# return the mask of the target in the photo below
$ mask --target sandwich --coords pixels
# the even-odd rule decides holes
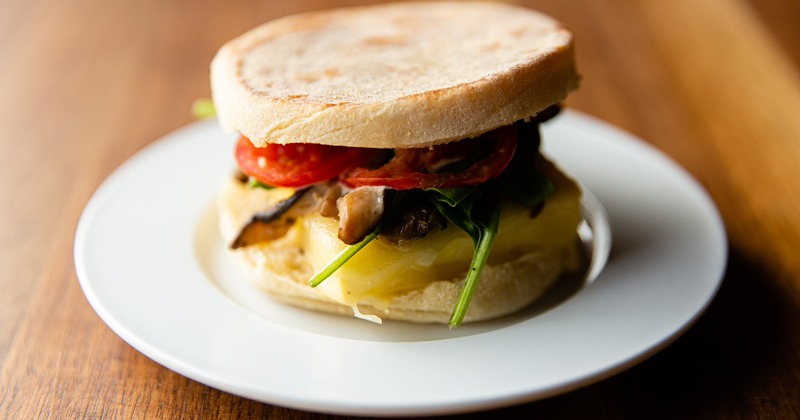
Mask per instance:
[[[219,229],[231,252],[251,280],[272,297],[289,304],[318,311],[349,315],[377,322],[385,319],[458,325],[499,317],[523,309],[541,296],[564,272],[580,264],[576,233],[580,218],[580,188],[539,152],[539,124],[555,115],[565,97],[578,86],[572,34],[554,19],[534,11],[502,3],[478,2],[419,2],[325,10],[286,17],[266,23],[223,45],[211,64],[212,98],[221,127],[241,134],[234,151],[239,170],[225,183],[218,199]]]

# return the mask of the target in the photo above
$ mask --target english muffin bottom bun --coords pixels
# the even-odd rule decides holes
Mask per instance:
[[[390,4],[312,12],[278,19],[256,28],[224,45],[211,64],[212,95],[221,126],[242,134],[234,152],[240,171],[226,183],[218,199],[220,229],[232,252],[252,281],[273,297],[296,306],[379,321],[383,319],[458,324],[499,317],[520,310],[541,296],[564,271],[578,268],[577,229],[580,217],[580,189],[539,152],[539,124],[557,113],[559,104],[578,84],[571,34],[559,22],[531,10],[500,3],[464,2],[431,2]]]

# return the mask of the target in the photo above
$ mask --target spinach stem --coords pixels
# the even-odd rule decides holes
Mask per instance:
[[[333,261],[313,276],[309,281],[309,285],[312,287],[316,287],[329,277],[350,259],[370,242],[377,237],[380,229],[375,229],[372,233],[368,235],[361,241],[353,245],[350,245],[341,251]]]
[[[498,230],[501,206],[498,202],[491,209],[487,226],[479,226],[477,230],[477,238],[473,237],[474,243],[474,249],[473,258],[463,286],[453,312],[449,321],[449,328],[455,328],[461,325],[464,319],[479,279],[491,251],[493,243]]]

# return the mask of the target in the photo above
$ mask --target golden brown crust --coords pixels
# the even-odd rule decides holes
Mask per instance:
[[[212,63],[212,89],[219,119],[224,128],[240,131],[256,144],[307,142],[348,146],[392,148],[425,146],[470,137],[530,116],[565,98],[578,84],[571,34],[557,22],[534,11],[500,3],[460,2],[434,2],[430,3],[402,3],[325,11],[290,16],[263,25],[224,45]]]

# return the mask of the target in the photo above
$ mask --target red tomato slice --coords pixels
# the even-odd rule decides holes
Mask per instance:
[[[269,185],[298,188],[336,178],[345,171],[351,168],[366,165],[378,154],[384,152],[378,149],[370,149],[332,146],[313,144],[270,144],[262,148],[255,147],[248,138],[242,136],[236,147],[236,158],[240,168],[245,174]]]
[[[479,185],[500,175],[513,158],[516,149],[518,138],[516,129],[511,125],[487,133],[477,139],[458,142],[429,148],[411,149],[397,149],[394,157],[382,167],[373,170],[362,167],[352,169],[343,174],[341,178],[342,182],[350,187],[373,186],[385,186],[399,190],[437,188],[449,188]],[[488,156],[474,163],[465,170],[457,172],[434,173],[437,166],[465,158],[470,152],[475,153],[476,149],[490,141],[494,141],[494,148]]]

